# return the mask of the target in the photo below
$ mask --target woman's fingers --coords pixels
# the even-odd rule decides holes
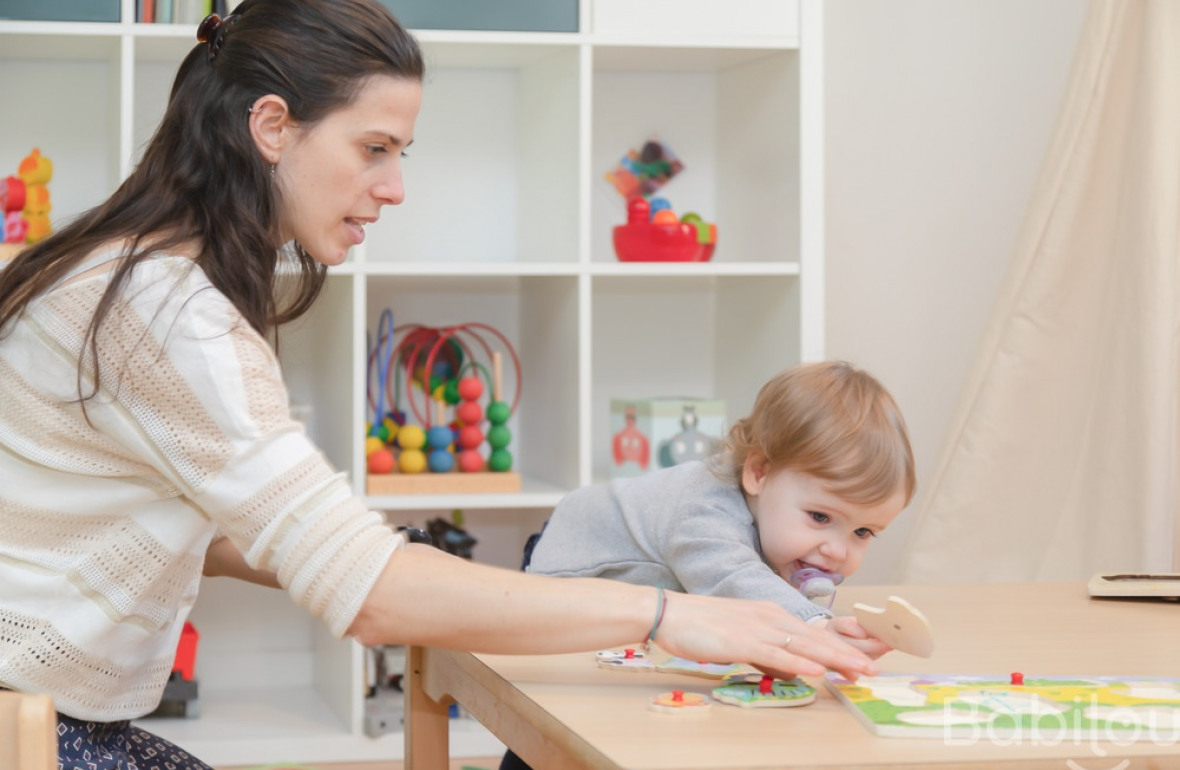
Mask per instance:
[[[775,661],[767,661],[774,668],[806,675],[821,676],[829,669],[835,671],[847,679],[854,680],[862,675],[874,675],[878,670],[870,657],[860,650],[836,636],[817,629],[807,628],[805,632],[792,634],[789,644],[783,645],[782,651],[786,656],[775,655]]]
[[[809,625],[774,603],[677,594],[668,594],[664,621],[657,641],[670,652],[690,659],[746,663],[770,672],[822,676],[829,668],[850,679],[877,672],[875,665],[868,656],[834,634]]]

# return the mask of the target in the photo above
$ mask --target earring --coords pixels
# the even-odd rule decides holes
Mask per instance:
[[[278,164],[271,164],[270,167],[270,175],[272,179],[273,180],[275,176],[277,165]]]

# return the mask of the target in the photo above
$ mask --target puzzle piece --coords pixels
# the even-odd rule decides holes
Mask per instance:
[[[628,671],[646,672],[655,670],[655,663],[644,655],[643,651],[629,648],[621,651],[601,651],[596,654],[598,665],[605,668],[611,668]]]
[[[695,661],[675,656],[658,663],[646,656],[643,651],[629,648],[620,651],[608,650],[595,653],[599,667],[636,672],[646,672],[657,671],[664,673],[680,674],[722,679],[726,677],[745,674],[752,670],[747,667],[732,663],[713,663],[702,661]]]
[[[711,701],[708,696],[695,693],[688,693],[678,690],[660,694],[651,699],[649,706],[652,710],[664,713],[698,713],[706,711],[711,705]]]
[[[700,661],[694,661],[678,657],[673,657],[666,661],[656,664],[655,669],[665,673],[674,673],[715,678],[723,678],[744,673],[748,670],[739,664],[729,663],[712,663]]]
[[[808,704],[816,700],[816,689],[800,679],[776,680],[767,675],[732,678],[713,690],[713,698],[719,701],[742,707],[794,707]]]
[[[903,599],[896,596],[889,596],[884,609],[874,607],[860,603],[855,604],[853,608],[857,620],[869,633],[889,644],[897,650],[921,657],[930,657],[934,646],[932,630],[928,621],[922,613]]]

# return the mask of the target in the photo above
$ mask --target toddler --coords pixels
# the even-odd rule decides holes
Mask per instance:
[[[797,366],[774,377],[761,388],[751,413],[731,428],[723,451],[704,461],[687,462],[643,476],[580,488],[562,499],[533,548],[527,570],[539,574],[574,577],[597,576],[692,593],[767,600],[778,603],[803,620],[824,625],[875,658],[890,649],[881,641],[871,638],[852,617],[833,618],[831,611],[806,597],[788,581],[794,576],[826,574],[836,583],[857,571],[870,541],[884,531],[912,497],[916,485],[913,458],[902,414],[884,387],[873,376],[845,362],[822,362]]]

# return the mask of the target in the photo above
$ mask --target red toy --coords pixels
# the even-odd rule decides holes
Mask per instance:
[[[199,635],[192,623],[186,621],[182,629],[175,660],[173,670],[178,671],[184,680],[191,681],[195,679],[195,664]]]
[[[650,203],[640,196],[628,200],[628,224],[616,226],[613,231],[613,242],[617,258],[624,262],[703,262],[712,259],[717,239],[717,229],[715,224],[704,222],[698,215],[690,213],[678,218],[668,209],[660,209],[653,220]]]

